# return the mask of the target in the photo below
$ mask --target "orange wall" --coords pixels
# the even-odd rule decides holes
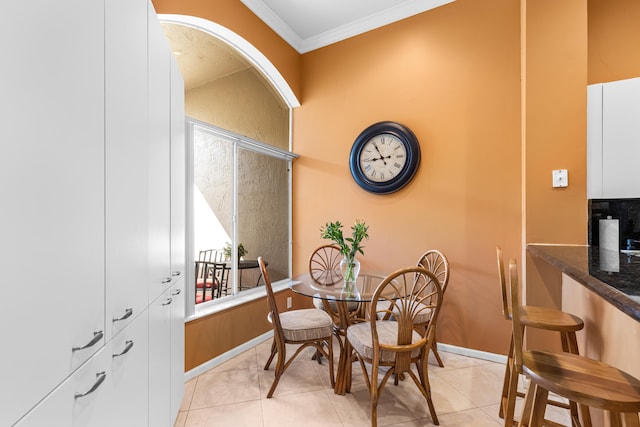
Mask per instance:
[[[361,262],[363,269],[386,273],[415,263],[422,252],[430,248],[439,248],[448,256],[451,264],[451,277],[439,328],[441,342],[493,352],[507,352],[509,325],[501,316],[495,261],[495,244],[503,245],[506,253],[518,255],[520,250],[521,191],[520,140],[520,15],[518,2],[499,0],[458,0],[453,3],[304,55],[302,82],[302,106],[294,111],[293,150],[301,156],[294,163],[294,217],[293,232],[294,274],[305,272],[308,254],[321,243],[319,228],[328,220],[340,220],[349,227],[356,218],[363,219],[371,226]],[[383,196],[369,194],[358,187],[350,175],[348,164],[350,149],[357,135],[370,124],[382,120],[392,120],[404,123],[414,131],[421,143],[422,161],[414,180],[400,192]]]
[[[523,136],[525,195],[524,243],[587,244],[586,155],[586,96],[587,74],[587,0],[522,0],[523,44]],[[526,263],[526,304],[560,308],[561,298],[559,278],[549,274],[543,263],[533,262],[529,256]],[[530,346],[560,349],[555,337],[534,331],[527,337]],[[554,169],[568,169],[569,186],[565,188],[552,188],[552,173]]]
[[[589,84],[606,82],[636,77],[640,76],[640,15],[640,2],[636,0],[588,0],[588,7],[589,54],[588,71]]]

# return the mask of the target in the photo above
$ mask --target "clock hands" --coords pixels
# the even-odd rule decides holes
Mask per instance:
[[[373,160],[382,160],[384,165],[386,165],[387,164],[385,160],[384,160],[385,158],[380,151],[376,143],[374,142],[372,142],[372,146],[373,145],[380,156],[380,158]],[[390,156],[385,157],[388,158],[390,158]]]

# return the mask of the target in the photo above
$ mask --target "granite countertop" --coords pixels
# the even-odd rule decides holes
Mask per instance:
[[[612,251],[590,246],[564,246],[527,244],[527,250],[531,255],[545,260],[556,267],[564,273],[581,283],[586,287],[602,297],[620,310],[640,322],[640,257],[627,255],[616,251]]]

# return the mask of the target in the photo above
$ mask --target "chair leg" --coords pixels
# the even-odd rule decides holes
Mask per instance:
[[[432,344],[431,349],[437,362],[439,367],[444,368],[444,365],[442,360],[438,352],[437,345],[437,341],[435,336],[434,335],[434,340]]]
[[[545,421],[544,417],[546,409],[548,397],[548,391],[543,388],[536,385],[533,391],[534,391],[533,402],[529,427],[542,427]]]
[[[509,427],[513,425],[516,400],[518,395],[517,389],[519,377],[515,364],[514,355],[514,347],[513,336],[510,343],[510,348],[505,369],[505,376],[503,386],[501,402],[499,415],[505,420],[504,425]]]
[[[269,357],[264,367],[264,370],[268,370],[271,363],[275,355],[277,350],[276,347],[275,336],[272,342],[271,352]]]
[[[274,344],[277,348],[276,350],[278,357],[276,363],[274,380],[267,395],[267,398],[271,398],[278,384],[279,380],[285,369],[286,353],[285,344],[280,342],[276,343],[275,337],[274,339]]]

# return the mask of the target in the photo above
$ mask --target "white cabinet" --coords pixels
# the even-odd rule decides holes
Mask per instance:
[[[183,392],[183,346],[184,309],[183,292],[170,295],[183,285],[184,252],[184,163],[183,118],[183,93],[183,83],[178,71],[172,76],[171,53],[149,0],[64,0],[56,1],[13,2],[4,12],[4,23],[0,28],[0,47],[10,63],[0,68],[0,192],[3,202],[0,212],[0,257],[4,274],[0,330],[3,346],[0,356],[0,425],[39,426],[172,426],[175,419],[174,402]],[[174,302],[173,307],[155,306],[164,291]],[[150,397],[150,383],[165,398],[156,409],[157,399]],[[160,363],[164,367],[157,383],[152,377]],[[171,281],[172,267],[181,274]],[[149,353],[156,346],[163,351]]]
[[[148,182],[148,222],[149,298],[150,303],[169,287],[172,279],[170,260],[171,237],[170,224],[171,211],[170,207],[171,151],[171,111],[169,107],[171,103],[170,76],[171,52],[167,41],[152,6],[149,4],[148,23],[148,127],[149,131]]]
[[[98,427],[125,426],[148,426],[146,399],[140,399],[148,394],[148,375],[147,371],[148,351],[147,341],[148,333],[148,320],[146,311],[126,327],[96,355],[67,379],[19,422],[16,427],[67,426]]]
[[[640,169],[637,164],[640,157],[640,99],[640,78],[635,78],[602,84],[590,85],[588,89],[588,111],[587,190],[588,198],[640,198]]]
[[[169,391],[171,386],[170,366],[171,354],[171,307],[173,300],[170,289],[168,289],[150,304],[149,312],[149,425],[156,427],[171,426],[170,420],[171,410],[170,400],[171,396]]]
[[[105,5],[106,37],[106,79],[105,83],[106,103],[106,243],[106,320],[107,338],[129,323],[131,319],[142,312],[148,305],[148,270],[140,267],[148,265],[148,231],[147,227],[148,209],[147,189],[148,185],[148,157],[149,153],[147,111],[147,0],[108,0]]]
[[[186,273],[185,268],[185,236],[186,202],[185,198],[186,184],[185,168],[186,162],[184,91],[184,83],[175,59],[171,55],[171,66],[170,70],[171,82],[171,193],[171,272],[174,277],[184,277]]]
[[[103,2],[99,0],[63,0],[58,2],[40,1],[14,2],[3,10],[3,23],[0,27],[0,49],[4,58],[0,73],[0,190],[3,199],[0,214],[0,261],[3,272],[2,308],[0,312],[0,334],[2,338],[0,394],[0,425],[11,425],[104,345],[103,338],[84,350],[72,351],[72,347],[82,347],[93,340],[95,332],[104,331],[104,37]]]
[[[16,427],[69,426],[76,426],[89,427],[99,425],[102,416],[107,410],[107,399],[109,392],[107,385],[108,367],[111,356],[104,347],[68,378],[23,418],[17,423]]]
[[[171,293],[172,301],[170,309],[170,364],[169,368],[170,382],[170,401],[171,415],[170,419],[175,419],[179,411],[183,399],[184,391],[184,373],[185,365],[184,361],[185,347],[184,337],[185,299],[185,279],[181,278],[173,284]]]

